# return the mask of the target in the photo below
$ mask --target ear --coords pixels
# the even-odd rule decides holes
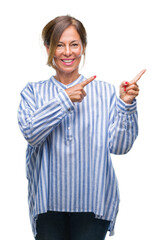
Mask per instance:
[[[83,47],[82,45],[82,55],[85,54],[86,47]]]
[[[48,55],[49,55],[49,48],[46,44],[45,46],[46,50]]]

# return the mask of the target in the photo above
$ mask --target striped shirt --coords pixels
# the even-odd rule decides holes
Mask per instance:
[[[93,212],[96,218],[103,219],[110,221],[109,230],[111,236],[114,231],[114,227],[119,205],[119,192],[117,180],[111,159],[111,153],[116,154],[124,154],[128,152],[132,146],[138,134],[136,100],[131,104],[126,104],[119,98],[117,98],[114,86],[106,82],[95,80],[90,83],[84,88],[87,94],[82,102],[72,102],[67,94],[65,90],[85,80],[84,76],[80,74],[80,77],[70,84],[65,85],[58,81],[52,76],[49,80],[28,83],[21,93],[21,100],[18,112],[18,120],[20,128],[28,144],[26,152],[26,173],[28,181],[28,198],[30,218],[34,236],[36,236],[36,222],[38,214],[50,211],[77,212]]]

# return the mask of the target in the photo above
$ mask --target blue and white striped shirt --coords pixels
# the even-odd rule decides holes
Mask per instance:
[[[18,112],[18,120],[20,128],[25,138],[28,142],[26,154],[26,173],[28,181],[28,197],[30,218],[34,237],[36,234],[36,221],[38,214],[48,211],[81,212],[94,212],[96,218],[110,220],[109,230],[112,235],[119,204],[119,192],[117,180],[112,164],[111,157],[111,153],[116,154],[124,154],[129,151],[138,133],[136,99],[131,105],[126,104],[119,98],[117,98],[114,86],[106,82],[94,80],[85,87],[87,95],[82,102],[73,103],[68,96],[65,89],[75,85],[85,80],[84,76],[80,75],[80,77],[70,84],[65,85],[58,81],[52,76],[49,80],[31,83],[33,82],[28,83],[21,93],[21,100]]]

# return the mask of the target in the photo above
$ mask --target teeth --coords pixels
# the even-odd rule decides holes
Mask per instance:
[[[64,62],[69,63],[73,61],[73,59],[71,60],[61,60]]]

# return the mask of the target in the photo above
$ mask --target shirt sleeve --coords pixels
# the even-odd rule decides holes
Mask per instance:
[[[109,142],[110,152],[114,154],[126,154],[131,148],[138,134],[138,121],[137,104],[136,99],[134,100],[132,104],[127,104],[119,98],[118,99],[115,92],[115,88],[114,87],[113,95],[111,99],[110,111],[109,122]]]
[[[59,125],[63,118],[74,110],[74,105],[67,94],[62,88],[55,97],[38,108],[36,106],[35,98],[33,89],[31,85],[32,84],[27,84],[27,85],[21,93],[21,100],[18,111],[18,123],[21,130],[25,138],[31,146],[36,146],[42,143],[54,128]]]

